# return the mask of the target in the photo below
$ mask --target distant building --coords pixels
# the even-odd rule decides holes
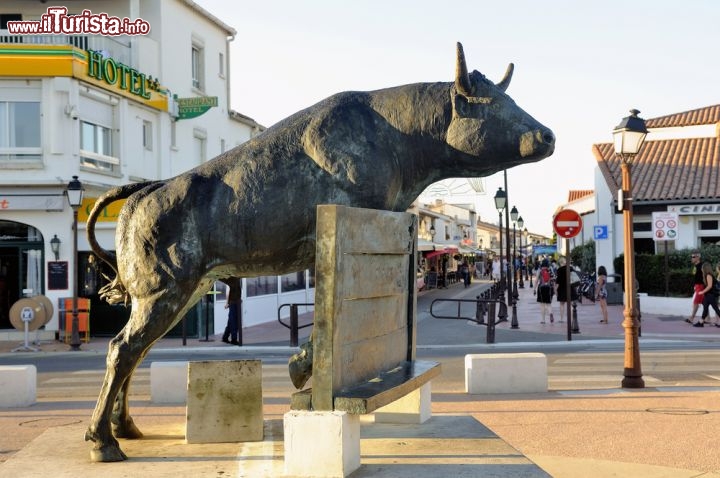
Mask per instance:
[[[0,5],[0,219],[0,329],[12,329],[7,315],[11,305],[24,295],[45,294],[56,306],[60,298],[71,296],[73,281],[78,284],[79,296],[92,298],[91,333],[116,333],[127,319],[127,309],[100,301],[97,294],[109,270],[93,255],[85,238],[85,220],[96,198],[116,185],[171,177],[198,165],[246,141],[265,129],[252,119],[230,109],[229,46],[237,32],[191,0],[158,0],[68,3],[68,15],[81,15],[84,9],[114,17],[145,20],[151,28],[146,35],[105,36],[89,34],[18,34],[8,31],[9,21],[39,21],[52,3],[5,0]],[[85,198],[79,211],[78,278],[72,254],[72,211],[63,194],[72,176],[78,176],[85,188]],[[107,249],[114,250],[115,220],[122,202],[107,207],[97,225],[97,240]],[[45,328],[56,332],[61,326],[56,308],[54,316]],[[61,247],[56,261],[49,242],[56,237]],[[50,280],[49,263],[55,264],[61,280]]]
[[[720,244],[720,145],[718,137],[720,130],[720,104],[645,120],[650,133],[632,165],[634,220],[634,247],[636,253],[661,253],[667,244],[668,250],[698,247],[706,243]],[[595,175],[595,201],[596,223],[585,223],[586,234],[596,228],[605,234],[596,240],[596,262],[606,266],[611,273],[613,259],[623,253],[623,231],[622,213],[617,210],[617,193],[622,187],[620,160],[615,154],[612,143],[594,144],[592,149],[598,164]],[[677,212],[679,220],[676,236],[667,241],[655,241],[653,235],[652,212]]]

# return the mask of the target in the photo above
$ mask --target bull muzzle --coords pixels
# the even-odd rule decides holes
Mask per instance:
[[[520,142],[520,155],[524,158],[537,158],[539,159],[550,156],[554,151],[555,141],[555,137],[552,131],[546,128],[540,128],[535,130],[529,131],[521,135]]]

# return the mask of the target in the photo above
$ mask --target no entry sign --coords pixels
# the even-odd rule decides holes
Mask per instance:
[[[553,219],[553,227],[558,236],[565,238],[571,238],[577,236],[583,228],[583,222],[581,216],[575,211],[571,209],[563,209],[558,212]]]

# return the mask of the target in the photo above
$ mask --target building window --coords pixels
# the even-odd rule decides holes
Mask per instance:
[[[119,163],[118,158],[113,157],[112,138],[112,129],[85,121],[81,121],[81,147],[80,151],[81,165],[90,168],[105,172],[115,172]]]
[[[651,232],[652,230],[652,223],[650,222],[634,222],[633,225],[633,231],[636,232]]]
[[[224,78],[225,74],[225,62],[224,55],[221,51],[219,54],[219,76]]]
[[[277,294],[278,290],[277,281],[277,276],[259,276],[261,277],[249,278],[246,279],[246,296],[249,297],[272,294]]]
[[[5,161],[24,160],[41,160],[40,107],[40,102],[20,102],[0,101],[0,159]]]
[[[152,122],[145,120],[143,120],[142,128],[143,146],[145,150],[149,151],[153,151],[152,130]]]
[[[171,124],[171,133],[170,142],[171,148],[177,149],[177,140],[176,121],[172,121]]]
[[[288,292],[300,290],[305,290],[305,271],[300,271],[302,272],[298,272],[287,274],[281,276],[281,292]]]
[[[196,43],[193,43],[191,51],[192,84],[192,87],[202,91],[204,87],[203,68],[203,57],[204,51],[203,47]]]
[[[207,155],[206,142],[207,134],[205,130],[200,128],[194,128],[193,132],[194,150],[194,155],[197,160],[197,164],[203,164],[207,159]]]
[[[717,220],[700,220],[699,223],[699,230],[718,230],[719,221]]]

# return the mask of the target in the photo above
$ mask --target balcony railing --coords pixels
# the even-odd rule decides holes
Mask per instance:
[[[93,35],[12,35],[6,30],[0,30],[0,44],[64,45],[71,45],[83,50],[91,50],[103,52],[105,56],[113,58],[117,62],[133,67],[131,63],[131,49],[129,39],[117,38],[105,36]]]

